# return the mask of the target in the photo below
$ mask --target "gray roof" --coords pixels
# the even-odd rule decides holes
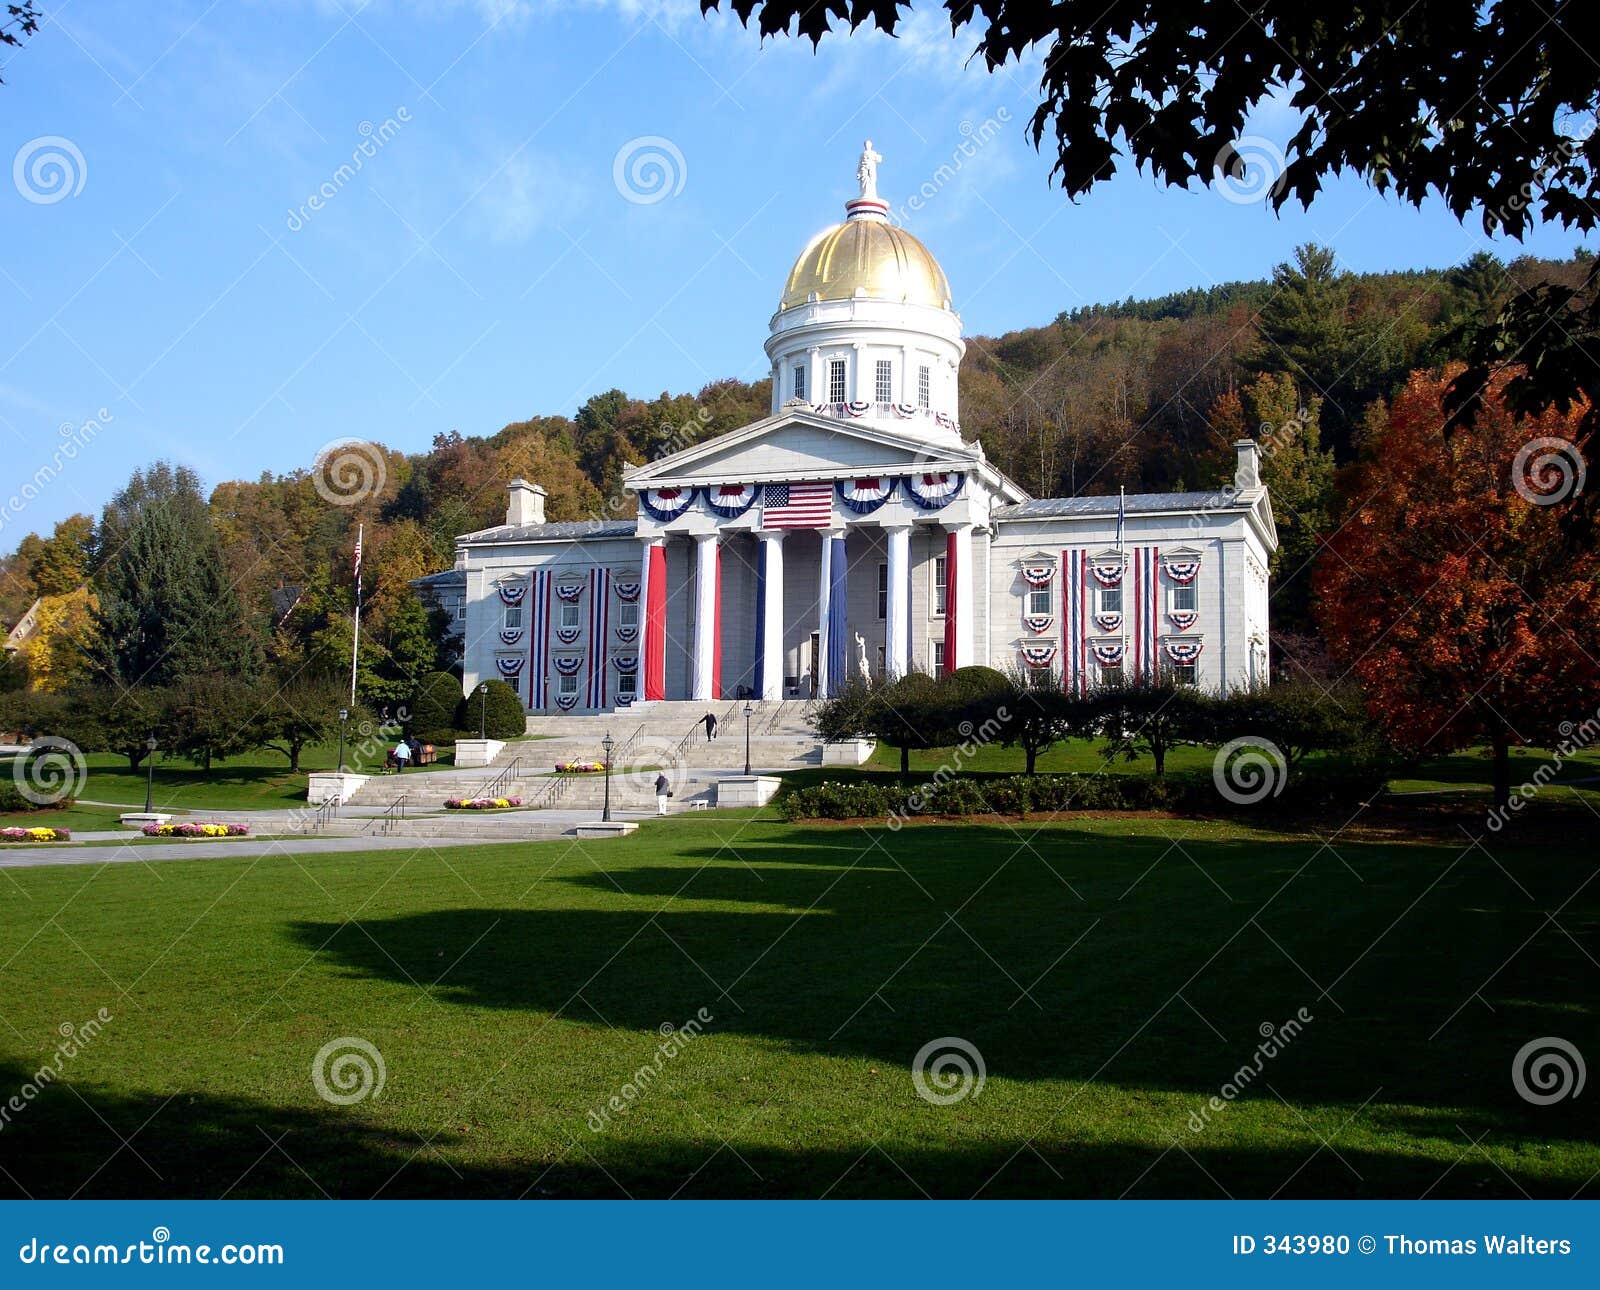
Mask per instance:
[[[465,588],[466,570],[453,568],[410,580],[410,585],[415,588],[444,589]]]
[[[457,543],[476,542],[503,542],[548,541],[609,538],[629,538],[637,536],[637,521],[633,519],[620,520],[595,520],[552,522],[535,525],[504,525],[463,535],[457,538]]]
[[[999,508],[992,513],[995,519],[1001,521],[1037,520],[1059,518],[1113,516],[1118,512],[1119,498],[1115,494],[1066,498],[1043,498]],[[1185,492],[1127,495],[1123,500],[1127,514],[1159,512],[1231,509],[1243,505],[1238,495],[1229,489],[1207,492]]]

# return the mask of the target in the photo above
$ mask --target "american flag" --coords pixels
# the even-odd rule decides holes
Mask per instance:
[[[785,483],[769,483],[763,486],[762,522],[764,526],[779,528],[819,529],[828,527],[832,522],[833,483],[824,481],[791,484]]]
[[[362,541],[364,525],[358,527],[358,535],[355,543],[353,555],[353,576],[356,582],[359,583],[362,558]]]

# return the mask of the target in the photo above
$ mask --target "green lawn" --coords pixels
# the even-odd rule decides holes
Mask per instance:
[[[0,1126],[0,1194],[112,1196],[921,1196],[1594,1196],[1600,1164],[1596,1097],[1530,1106],[1512,1088],[1512,1057],[1530,1038],[1560,1036],[1596,1061],[1600,891],[1587,851],[1453,837],[1418,845],[1342,837],[1333,844],[1231,824],[1156,818],[872,829],[713,816],[648,824],[630,839],[299,858],[220,859],[3,872],[0,932],[0,1092],[16,1091],[55,1051],[62,1023],[114,1015],[54,1083]],[[374,1043],[386,1062],[382,1095],[342,1107],[319,1099],[310,1076],[318,1049],[344,1036]],[[910,1077],[917,1050],[945,1035],[975,1044],[988,1071],[982,1093],[947,1106],[922,1101]],[[662,1028],[704,1010],[713,1018],[599,1133],[589,1121],[657,1053]],[[1189,1118],[1256,1056],[1264,1024],[1281,1025],[1304,1007],[1312,1020],[1196,1133]]]

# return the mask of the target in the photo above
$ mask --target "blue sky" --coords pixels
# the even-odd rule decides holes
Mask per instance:
[[[1435,204],[1417,213],[1348,180],[1332,183],[1312,211],[1273,216],[1264,204],[1163,188],[1129,170],[1075,206],[1048,185],[1048,162],[1024,138],[1038,74],[1031,64],[992,75],[964,65],[969,39],[953,41],[931,5],[895,41],[873,31],[823,42],[761,41],[729,17],[699,18],[693,0],[397,0],[143,5],[71,0],[47,6],[46,28],[5,66],[0,111],[14,184],[0,189],[0,433],[11,491],[53,457],[65,427],[107,411],[106,429],[0,529],[0,551],[78,509],[93,512],[135,467],[162,456],[193,464],[209,483],[308,465],[328,441],[357,435],[415,452],[445,429],[480,435],[533,413],[571,413],[591,393],[616,386],[642,396],[693,390],[714,377],[764,375],[761,341],[787,269],[810,235],[840,217],[864,136],[884,155],[879,186],[897,206],[927,183],[933,191],[905,220],[944,263],[969,335],[1039,324],[1076,305],[1263,275],[1303,240],[1329,242],[1352,270],[1451,265],[1487,242]],[[1524,244],[1534,254],[1566,255],[1577,239],[1547,228]],[[1269,108],[1251,128],[1281,141],[1288,123]],[[667,159],[666,194],[649,190],[651,155]],[[628,191],[628,157],[642,158],[644,192]],[[952,179],[932,179],[969,144]]]

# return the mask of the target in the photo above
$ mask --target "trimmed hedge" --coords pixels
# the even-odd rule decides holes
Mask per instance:
[[[454,723],[462,698],[461,680],[448,673],[434,672],[421,677],[411,703],[407,733],[421,742],[439,745],[453,745],[457,736]]]
[[[526,713],[517,691],[504,680],[493,678],[484,683],[485,694],[481,697],[476,690],[461,699],[454,716],[455,730],[475,736],[478,732],[481,720],[486,738],[504,740],[518,738],[526,733]]]
[[[43,803],[37,802],[25,796],[17,787],[10,774],[10,766],[4,769],[5,778],[0,783],[0,812],[11,814],[65,809],[73,805],[73,799],[68,797],[55,801]]]

